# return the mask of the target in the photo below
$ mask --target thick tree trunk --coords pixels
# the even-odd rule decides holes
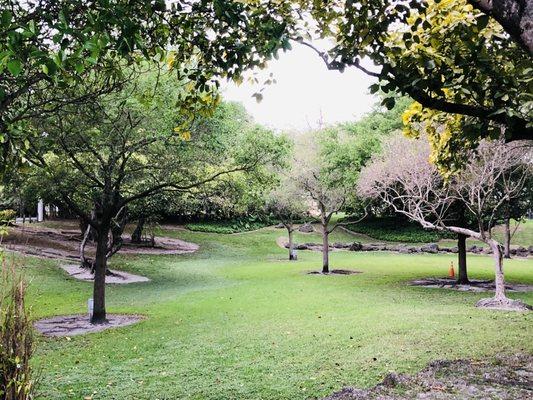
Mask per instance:
[[[467,263],[466,242],[467,236],[460,233],[458,236],[458,276],[457,283],[462,284],[468,284],[469,282],[467,271]]]
[[[324,226],[323,224],[323,247],[322,251],[323,255],[323,264],[322,273],[329,273],[329,233],[327,228],[327,224]]]
[[[106,322],[105,295],[105,280],[107,269],[107,256],[108,246],[109,224],[100,227],[97,234],[97,244],[95,261],[94,266],[94,275],[93,298],[94,303],[93,312],[91,323],[96,324]]]
[[[495,294],[494,298],[499,301],[503,301],[507,300],[505,294],[505,287],[503,267],[503,256],[501,247],[495,240],[491,240],[489,244],[493,252],[493,256],[495,265]]]
[[[289,260],[291,260],[291,261],[295,260],[294,254],[293,235],[293,231],[292,227],[287,227],[288,232],[289,246]]]
[[[510,253],[511,234],[510,223],[510,218],[506,216],[504,226],[504,257],[507,258],[511,258]]]
[[[131,242],[134,243],[141,243],[142,239],[143,230],[144,230],[145,221],[145,217],[143,216],[138,219],[137,225],[131,236]]]

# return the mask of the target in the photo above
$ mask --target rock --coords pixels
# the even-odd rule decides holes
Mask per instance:
[[[527,257],[529,254],[529,250],[522,246],[519,246],[516,250],[516,255],[522,257]]]
[[[339,243],[337,242],[333,244],[332,247],[338,249],[346,249],[350,248],[351,245],[348,243]]]
[[[308,233],[314,232],[314,228],[310,223],[306,223],[302,225],[298,228],[298,230],[299,232]]]
[[[308,244],[298,244],[294,246],[295,249],[300,250],[308,250],[309,248]]]
[[[403,253],[401,254],[406,254],[410,253],[409,248],[405,246],[399,246],[398,248],[398,252]]]
[[[448,250],[452,253],[458,253],[458,247],[456,246],[452,247]]]
[[[433,254],[438,253],[439,249],[439,248],[438,244],[434,243],[430,243],[421,247],[420,250],[422,252],[431,253]]]
[[[378,250],[377,246],[374,244],[362,244],[362,251],[374,251]]]
[[[361,243],[359,242],[354,242],[350,245],[349,250],[352,251],[361,251],[363,247]]]
[[[529,246],[528,249],[529,254],[533,254],[533,246]]]
[[[483,250],[483,248],[475,245],[471,245],[467,250],[467,251],[472,253],[477,254],[481,253]]]
[[[397,387],[401,380],[399,375],[393,372],[392,373],[388,373],[383,380],[382,385],[389,388],[392,388]]]
[[[282,229],[286,227],[281,223],[280,223],[276,225],[275,226],[276,229]]]

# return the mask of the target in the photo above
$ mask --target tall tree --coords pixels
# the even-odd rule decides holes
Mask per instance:
[[[30,147],[31,163],[57,191],[57,196],[96,233],[96,255],[94,265],[94,308],[92,323],[105,322],[105,279],[108,258],[120,248],[125,215],[130,204],[160,192],[186,192],[216,179],[221,176],[239,171],[252,171],[267,163],[277,163],[286,152],[286,141],[259,127],[254,126],[228,135],[214,129],[207,115],[190,120],[190,106],[180,108],[183,90],[196,90],[185,82],[177,83],[171,75],[147,74],[140,77],[124,90],[76,107],[64,109],[60,115],[33,121],[44,137],[39,141],[40,147]],[[199,107],[199,113],[206,109]]]

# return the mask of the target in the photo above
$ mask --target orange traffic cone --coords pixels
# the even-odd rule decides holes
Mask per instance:
[[[449,269],[449,276],[450,278],[454,278],[455,277],[455,273],[453,263],[452,261]]]

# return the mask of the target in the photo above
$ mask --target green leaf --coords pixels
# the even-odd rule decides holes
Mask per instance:
[[[379,91],[380,86],[378,84],[374,84],[369,87],[369,89],[371,94],[373,94]]]
[[[428,60],[424,62],[424,64],[425,68],[430,69],[434,69],[436,66],[435,62],[433,61],[435,60]]]
[[[22,67],[20,60],[13,59],[15,60],[10,60],[7,65],[7,67],[9,71],[13,76],[17,76],[21,73]]]

